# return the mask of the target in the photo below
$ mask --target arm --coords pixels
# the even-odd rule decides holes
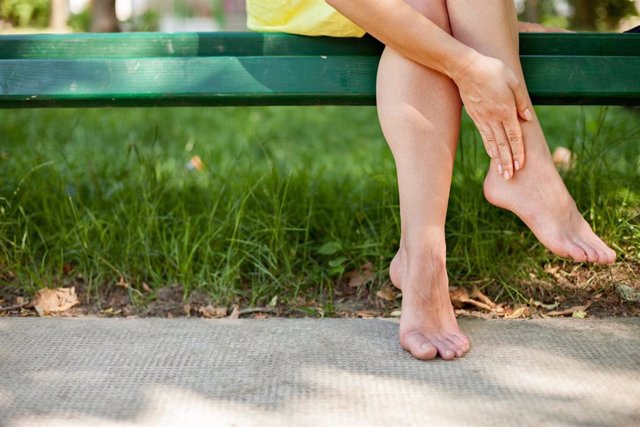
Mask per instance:
[[[524,85],[520,84],[513,71],[501,61],[485,56],[457,40],[402,0],[325,0],[330,5],[388,46],[411,60],[440,72],[451,78],[459,88],[461,97],[469,114],[481,133],[485,147],[490,156],[499,157],[506,170],[514,171],[524,164],[524,151],[518,115],[525,120],[529,120],[533,117],[529,99]],[[511,147],[507,154],[498,145],[496,141],[505,139],[493,131],[499,128],[503,132]],[[518,161],[514,168],[514,159]]]

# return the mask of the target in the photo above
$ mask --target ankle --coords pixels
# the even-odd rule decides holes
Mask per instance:
[[[408,277],[429,275],[446,273],[446,247],[444,241],[436,242],[420,242],[416,244],[408,245],[400,248],[399,251],[403,273]]]

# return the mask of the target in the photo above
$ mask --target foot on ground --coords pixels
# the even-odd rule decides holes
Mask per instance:
[[[401,290],[403,294],[400,324],[400,343],[403,349],[409,352],[418,359],[425,360],[434,359],[437,355],[446,360],[462,357],[470,348],[469,340],[460,332],[449,296],[448,281],[445,265],[445,256],[440,257],[436,260],[432,257],[416,257],[411,269],[407,268],[406,256],[401,255],[407,253],[401,248],[392,261],[390,267],[390,276],[393,284]]]
[[[513,178],[506,182],[499,174],[495,173],[497,165],[492,164],[484,182],[484,194],[488,201],[494,205],[511,211],[521,218],[543,244],[554,253],[560,256],[570,258],[578,262],[591,262],[609,265],[615,261],[616,254],[596,235],[577,209],[576,205],[566,188],[552,161],[547,150],[537,155],[527,154],[527,166],[515,173]]]

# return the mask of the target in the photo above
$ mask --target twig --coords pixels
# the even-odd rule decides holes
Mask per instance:
[[[5,307],[0,307],[0,312],[9,311],[24,307],[28,303],[22,303],[24,304],[19,304],[11,306]]]
[[[263,307],[250,307],[252,308],[247,308],[239,310],[239,315],[251,314],[256,313],[276,313],[276,309],[275,308]]]

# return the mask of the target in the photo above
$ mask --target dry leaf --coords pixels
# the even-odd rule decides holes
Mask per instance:
[[[69,288],[61,288],[51,289],[45,288],[38,291],[34,299],[30,304],[37,312],[41,316],[54,312],[59,312],[67,310],[75,305],[79,304],[74,287]]]
[[[124,277],[121,276],[116,284],[116,286],[120,287],[125,288],[125,289],[129,287],[129,284],[125,281]]]
[[[530,317],[530,312],[529,307],[525,306],[522,306],[508,314],[505,314],[504,318],[511,319],[523,318]]]
[[[401,315],[401,310],[395,310],[390,313],[390,317],[400,317]]]
[[[142,285],[143,290],[148,293],[151,292],[151,288],[150,287],[147,283],[143,282]]]
[[[25,301],[24,297],[19,296],[15,298],[16,305],[24,305],[25,303]]]
[[[230,315],[227,317],[230,319],[238,319],[240,315],[240,312],[239,307],[237,304],[233,304],[232,307],[232,311]]]
[[[228,313],[227,307],[213,307],[210,303],[208,306],[202,307],[198,310],[201,315],[206,318],[217,318],[226,317]]]
[[[461,308],[465,304],[471,304],[477,307],[491,312],[493,307],[487,304],[470,298],[468,292],[463,288],[451,288],[449,292],[452,303],[455,307]]]
[[[575,153],[564,147],[557,147],[553,153],[553,162],[557,168],[563,171],[567,171],[573,168],[574,164],[575,166],[576,157]]]
[[[380,314],[378,312],[371,310],[359,310],[361,311],[357,311],[356,313],[358,317],[367,318],[371,318],[376,317]]]
[[[553,310],[557,308],[559,304],[560,303],[556,301],[555,303],[551,304],[545,304],[539,301],[535,300],[530,300],[530,304],[536,307],[541,307],[547,310]]]
[[[545,313],[549,316],[564,316],[573,315],[574,312],[585,312],[588,307],[588,305],[584,306],[574,306],[570,308],[564,310],[558,311],[552,311]]]
[[[481,292],[478,288],[474,286],[474,288],[471,294],[471,298],[475,298],[473,299],[479,300],[485,304],[493,308],[497,306],[496,305],[491,299]]]
[[[586,311],[582,311],[578,310],[580,311],[575,311],[572,313],[572,317],[575,318],[583,318],[587,317],[587,315]]]
[[[376,292],[376,296],[386,301],[394,301],[396,297],[396,293],[394,291],[391,287],[385,287]]]

